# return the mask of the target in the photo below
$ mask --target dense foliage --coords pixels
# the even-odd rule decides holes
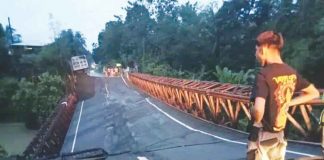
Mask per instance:
[[[255,49],[254,39],[261,32],[269,29],[281,32],[284,36],[286,41],[283,56],[285,61],[294,67],[319,87],[324,87],[323,81],[324,55],[324,0],[232,0],[224,1],[223,5],[213,3],[201,10],[198,5],[188,3],[181,5],[175,0],[137,0],[129,4],[125,9],[127,13],[125,19],[116,15],[116,20],[107,22],[105,28],[98,36],[98,45],[93,50],[95,61],[103,63],[107,63],[112,60],[121,62],[126,65],[131,63],[137,63],[141,71],[161,75],[181,76],[185,73],[196,73],[201,71],[203,67],[208,74],[200,78],[211,80],[215,78],[212,73],[216,65],[236,71],[251,69],[255,68],[255,59],[254,55]]]
[[[51,73],[56,73],[61,75],[65,75],[69,72],[71,71],[69,63],[70,63],[70,58],[73,56],[82,55],[86,55],[89,57],[90,53],[85,49],[85,41],[80,32],[73,33],[73,31],[69,29],[70,30],[63,30],[60,35],[56,38],[54,42],[44,47],[43,48],[37,55],[39,56],[38,65],[41,66],[41,67],[39,67],[41,73],[47,71]],[[46,66],[46,68],[42,67],[44,66]],[[37,66],[34,67],[38,68]]]
[[[212,73],[217,77],[218,77],[219,82],[225,83],[240,84],[253,84],[254,81],[252,80],[255,78],[253,72],[255,71],[251,69],[245,72],[242,70],[239,72],[234,72],[230,70],[226,67],[225,67],[222,69],[218,66],[215,67],[216,71]]]
[[[28,128],[38,128],[40,123],[42,123],[54,108],[59,100],[64,94],[64,80],[69,72],[71,72],[69,63],[72,56],[81,55],[86,55],[90,58],[89,53],[85,48],[85,41],[81,34],[81,33],[70,30],[64,30],[56,37],[54,42],[31,51],[19,50],[15,50],[11,53],[8,52],[11,51],[10,44],[20,42],[21,35],[13,33],[13,41],[11,41],[11,37],[9,33],[9,28],[4,29],[0,23],[0,26],[0,81],[0,122],[25,121]]]
[[[21,79],[18,85],[18,89],[14,95],[13,94],[12,99],[14,106],[19,110],[23,112],[29,113],[30,115],[34,115],[38,118],[37,120],[41,123],[45,121],[46,117],[48,117],[52,111],[63,94],[64,90],[64,83],[61,77],[57,75],[50,75],[47,71],[39,76],[36,77],[31,80]]]
[[[0,23],[0,67],[1,73],[0,71],[0,76],[2,76],[7,73],[11,69],[9,68],[10,66],[10,57],[8,53],[7,41],[5,35],[5,31],[2,25]]]
[[[0,158],[4,158],[7,157],[8,154],[4,148],[0,145]]]

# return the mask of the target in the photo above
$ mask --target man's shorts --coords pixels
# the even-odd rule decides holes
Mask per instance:
[[[249,141],[248,145],[247,156],[247,160],[284,160],[287,145],[287,141],[284,138],[284,132],[273,133],[264,131],[260,131],[258,140],[255,142]]]

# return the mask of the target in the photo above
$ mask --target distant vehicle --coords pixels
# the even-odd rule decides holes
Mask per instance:
[[[106,67],[104,70],[104,72],[107,77],[111,77],[120,76],[122,71],[122,67],[121,69],[122,65],[119,63],[118,63],[114,66],[116,67]]]

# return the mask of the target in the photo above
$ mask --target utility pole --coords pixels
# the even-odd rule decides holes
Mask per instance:
[[[10,22],[10,17],[8,17],[9,30],[10,32],[11,44],[13,44],[14,43],[13,34]]]

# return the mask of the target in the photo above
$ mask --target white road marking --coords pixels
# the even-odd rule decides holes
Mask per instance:
[[[121,77],[126,86],[129,87],[124,78],[123,77],[122,75]]]
[[[140,95],[140,93],[138,93],[138,92],[134,90],[134,93],[138,95]]]
[[[237,144],[246,145],[247,145],[247,143],[238,141],[232,140],[218,136],[215,135],[210,133],[193,128],[189,126],[175,118],[170,115],[161,109],[153,103],[147,98],[146,97],[146,101],[159,111],[172,120],[188,129],[195,132],[199,132],[199,133],[207,135],[215,138],[218,139],[228,142]],[[294,151],[286,150],[287,153],[290,153],[304,156],[315,157],[315,155],[299,152]]]
[[[78,130],[81,118],[83,108],[84,102],[84,101],[83,99],[81,106],[81,108],[78,121],[77,126],[75,132],[74,138],[71,151],[72,153],[74,150],[74,149],[76,141]]]
[[[109,91],[107,87],[107,85],[109,84],[105,83],[106,97],[105,95],[106,103],[107,106],[109,103],[108,99],[109,95]]]
[[[138,101],[133,104],[136,104],[141,103],[145,101],[144,99],[139,101]]]
[[[138,160],[149,160],[145,157],[137,157]]]
[[[105,96],[108,97],[109,95],[109,91],[107,87],[107,84],[105,82],[105,87],[107,95]]]

